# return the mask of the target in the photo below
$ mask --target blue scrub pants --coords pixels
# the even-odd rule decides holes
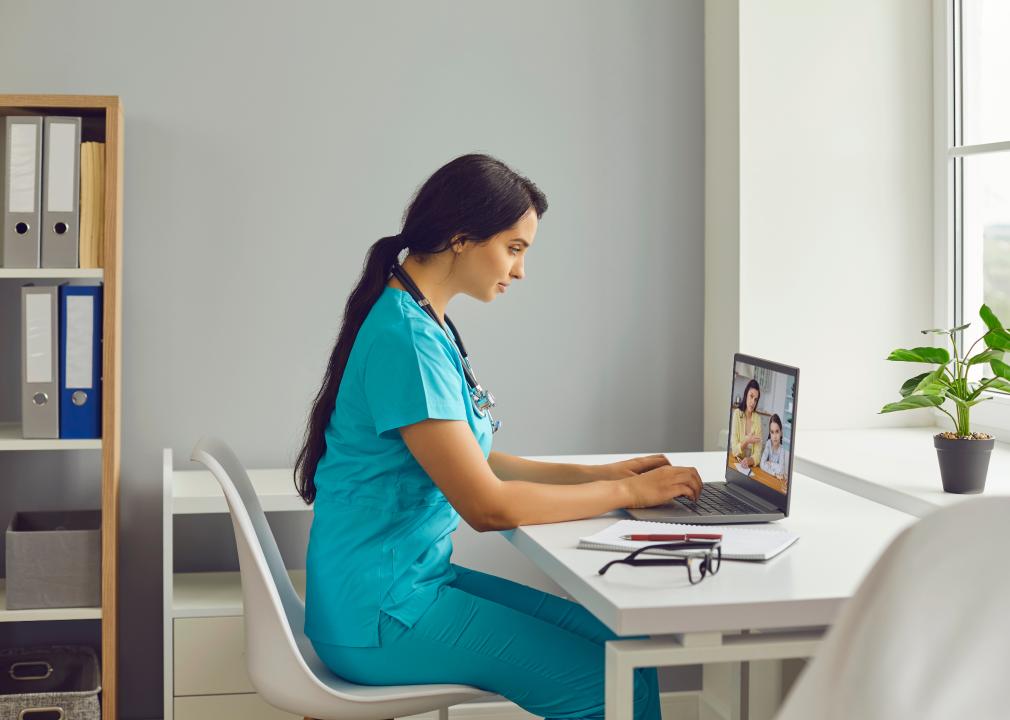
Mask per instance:
[[[436,600],[411,629],[387,614],[380,614],[380,647],[359,648],[313,643],[319,657],[338,675],[356,684],[377,685],[458,683],[478,687],[504,696],[532,714],[547,718],[604,718],[604,642],[618,637],[580,605],[514,582],[454,565],[458,578],[442,588]],[[635,669],[634,707],[636,720],[661,720],[656,669]]]

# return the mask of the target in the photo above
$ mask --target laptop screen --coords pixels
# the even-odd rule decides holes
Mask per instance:
[[[730,398],[726,480],[737,484],[765,499],[787,514],[792,474],[799,369],[736,353],[735,357]]]

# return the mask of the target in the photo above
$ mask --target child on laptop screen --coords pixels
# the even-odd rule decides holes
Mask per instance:
[[[786,457],[782,440],[782,423],[778,414],[773,414],[769,421],[768,442],[765,443],[760,462],[760,468],[781,480],[785,480],[785,467]]]

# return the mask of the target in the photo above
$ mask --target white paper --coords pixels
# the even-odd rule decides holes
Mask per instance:
[[[37,125],[24,123],[12,125],[9,164],[9,196],[8,203],[9,211],[18,213],[35,212],[36,182],[36,173]]]
[[[77,149],[75,124],[64,122],[52,122],[49,131],[49,143],[46,150],[48,165],[47,185],[48,189],[48,212],[72,212],[74,208],[73,200],[75,157]]]
[[[780,553],[798,539],[798,535],[771,524],[761,525],[693,525],[631,520],[621,520],[591,536],[580,538],[580,547],[607,546],[615,550],[630,551],[656,542],[648,541],[630,541],[621,539],[621,535],[644,534],[676,534],[681,533],[722,534],[722,554],[725,559],[768,559]],[[604,549],[599,547],[589,549]]]
[[[92,365],[93,359],[93,344],[94,298],[90,296],[77,296],[71,295],[66,298],[67,327],[66,350],[66,370],[65,387],[69,389],[92,389],[93,373]]]
[[[27,294],[26,298],[25,319],[27,332],[26,341],[26,383],[51,383],[53,379],[52,315],[51,294]]]

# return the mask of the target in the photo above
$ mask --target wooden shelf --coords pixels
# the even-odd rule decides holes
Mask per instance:
[[[86,439],[82,440],[64,439],[26,439],[22,437],[21,425],[17,423],[0,424],[0,451],[28,451],[51,450],[102,450],[102,439]]]
[[[240,576],[238,572],[199,572],[195,573],[175,573],[173,582],[172,617],[201,617],[234,616],[242,615],[243,607]],[[288,570],[297,593],[304,598],[306,574],[304,570]]]
[[[105,272],[101,269],[57,268],[41,268],[37,269],[23,268],[0,268],[0,279],[15,279],[24,280],[47,279],[89,279],[102,280]]]
[[[0,612],[0,619],[9,622],[28,620],[98,619],[101,623],[101,712],[103,720],[115,720],[118,716],[118,639],[117,628],[119,493],[121,458],[121,384],[123,169],[123,109],[118,97],[90,95],[0,94],[0,114],[29,115],[70,115],[82,117],[82,133],[87,130],[90,139],[104,142],[105,185],[104,229],[101,253],[103,269],[32,269],[12,268],[0,269],[0,281],[82,279],[103,281],[102,356],[102,427],[100,440],[24,440],[19,424],[0,425],[0,451],[100,450],[102,454],[101,527],[101,587],[102,607],[52,610]],[[3,346],[13,353],[18,345],[17,338]]]
[[[220,485],[209,471],[174,471],[172,477],[172,515],[226,513],[228,509]],[[288,511],[311,511],[311,506],[306,505],[295,489],[291,469],[249,470],[249,476],[258,497],[265,512]]]
[[[25,610],[6,610],[6,583],[5,579],[0,578],[0,622],[51,621],[78,620],[94,620],[101,619],[101,607],[33,609]]]

